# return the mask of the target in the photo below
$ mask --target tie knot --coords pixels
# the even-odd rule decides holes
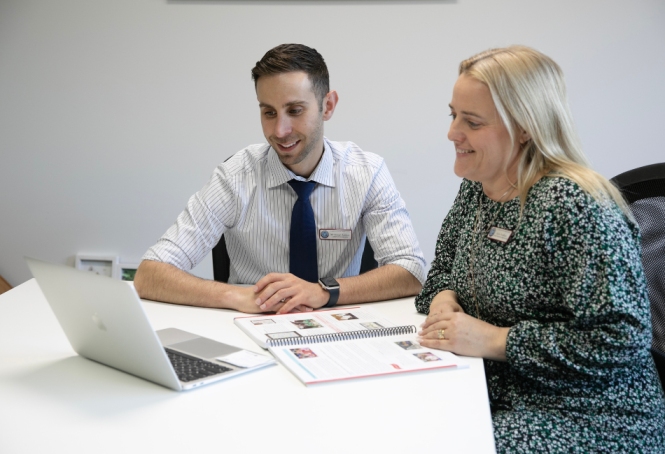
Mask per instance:
[[[299,199],[308,199],[312,192],[316,184],[316,181],[301,181],[293,179],[287,182],[294,190],[297,194]]]

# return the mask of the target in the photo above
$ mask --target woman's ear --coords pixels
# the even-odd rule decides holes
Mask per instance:
[[[531,136],[526,131],[522,130],[519,138],[520,144],[523,144],[531,140]]]

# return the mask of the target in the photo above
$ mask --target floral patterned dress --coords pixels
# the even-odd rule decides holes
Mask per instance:
[[[416,308],[427,315],[432,298],[443,289],[454,290],[465,312],[499,327],[510,327],[506,348],[507,362],[485,360],[485,364],[497,452],[616,452],[665,453],[665,399],[649,349],[651,342],[650,312],[644,273],[641,265],[638,227],[627,220],[615,205],[605,206],[596,202],[574,182],[561,177],[544,177],[529,190],[521,221],[519,197],[500,205],[485,196],[479,183],[464,180],[453,206],[443,223],[436,246],[436,256],[421,294],[416,299]],[[488,232],[492,226],[515,231],[508,243],[488,239]]]

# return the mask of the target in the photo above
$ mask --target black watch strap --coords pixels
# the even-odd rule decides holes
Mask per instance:
[[[329,308],[336,306],[339,296],[339,287],[335,288],[329,288],[325,289],[329,292],[329,298],[328,302],[322,307]]]
[[[329,299],[327,303],[322,307],[327,308],[334,307],[337,303],[339,297],[340,289],[339,284],[332,279],[328,278],[327,280],[332,280],[337,285],[326,285],[320,278],[319,283],[323,289],[329,292]]]

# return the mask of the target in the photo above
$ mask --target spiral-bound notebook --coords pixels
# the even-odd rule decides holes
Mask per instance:
[[[272,355],[305,384],[319,383],[347,379],[425,370],[464,367],[459,358],[451,353],[422,347],[417,341],[415,325],[400,326],[389,321],[379,313],[369,308],[349,307],[342,309],[317,311],[306,313],[239,317],[234,320],[237,326],[264,348],[268,348]]]

